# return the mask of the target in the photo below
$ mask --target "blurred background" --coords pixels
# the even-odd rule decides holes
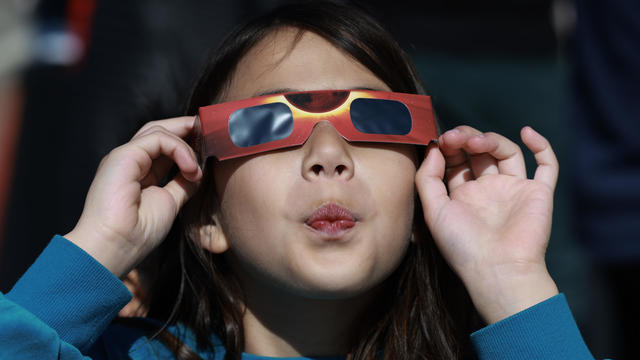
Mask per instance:
[[[640,292],[640,60],[640,3],[635,0],[527,0],[480,2],[469,0],[425,0],[418,2],[363,1],[359,2],[386,26],[414,60],[445,130],[464,123],[485,131],[494,131],[519,141],[519,129],[528,124],[549,138],[560,160],[561,173],[556,195],[553,232],[546,261],[561,291],[566,294],[583,335],[596,358],[632,359],[639,336],[635,326],[640,320],[637,296]],[[127,141],[141,125],[150,120],[180,115],[183,99],[208,53],[237,22],[282,3],[277,0],[264,1],[74,0],[0,0],[0,291],[7,292],[54,235],[69,232],[82,212],[84,198],[100,159],[113,148]],[[531,175],[536,162],[528,155],[527,164]]]

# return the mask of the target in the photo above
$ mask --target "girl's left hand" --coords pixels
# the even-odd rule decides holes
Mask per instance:
[[[528,126],[521,130],[522,140],[533,153],[538,165],[533,179],[527,179],[524,159],[519,146],[502,136],[494,133],[482,133],[468,126],[461,126],[443,134],[439,139],[439,146],[431,145],[427,150],[427,155],[416,175],[416,184],[423,207],[425,220],[438,247],[446,260],[464,283],[478,311],[488,323],[496,322],[557,294],[558,290],[546,269],[545,254],[550,234],[554,192],[558,171],[558,163],[549,142]]]

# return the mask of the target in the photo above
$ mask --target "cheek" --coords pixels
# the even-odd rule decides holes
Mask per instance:
[[[367,172],[366,176],[371,187],[372,193],[376,201],[376,206],[382,214],[384,222],[390,230],[394,229],[402,233],[410,232],[412,226],[416,193],[414,183],[416,168],[412,153],[406,154],[402,152],[390,151],[381,151],[369,160],[369,165],[360,167]]]
[[[383,151],[378,154],[367,164],[360,167],[363,172],[366,168],[367,173],[363,174],[368,180],[375,203],[376,212],[369,225],[370,237],[377,242],[377,260],[379,276],[385,277],[393,271],[403,259],[413,230],[415,199],[416,195],[414,182],[416,167],[413,157],[400,152]]]
[[[286,190],[290,185],[289,183],[293,177],[287,172],[286,168],[270,161],[260,161],[260,156],[245,161],[240,164],[225,164],[219,171],[219,177],[216,182],[220,201],[220,224],[232,248],[237,248],[243,252],[259,254],[268,248],[270,252],[277,251],[276,244],[270,243],[271,236],[266,236],[270,233],[281,231],[282,224],[274,221],[283,207],[283,203],[286,196]]]

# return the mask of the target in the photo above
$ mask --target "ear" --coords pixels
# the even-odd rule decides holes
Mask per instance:
[[[117,316],[121,317],[145,317],[149,311],[145,303],[145,291],[143,282],[141,280],[137,269],[132,269],[125,277],[122,281],[127,288],[132,293],[133,297],[125,307],[121,309]]]
[[[202,225],[199,229],[200,246],[212,253],[216,254],[220,254],[229,249],[229,243],[227,238],[219,224],[220,224],[216,216],[213,216],[210,222]]]

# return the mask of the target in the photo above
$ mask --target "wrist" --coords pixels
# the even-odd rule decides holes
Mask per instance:
[[[502,269],[494,269],[478,275],[467,281],[463,280],[473,302],[479,313],[488,324],[495,323],[559,294],[558,288],[544,265],[537,269],[531,269],[525,272],[515,271],[506,271]]]
[[[140,256],[140,251],[127,242],[107,238],[95,230],[89,230],[77,227],[70,232],[64,235],[65,238],[79,247],[111,272],[117,277],[120,278],[127,274],[136,264]]]

